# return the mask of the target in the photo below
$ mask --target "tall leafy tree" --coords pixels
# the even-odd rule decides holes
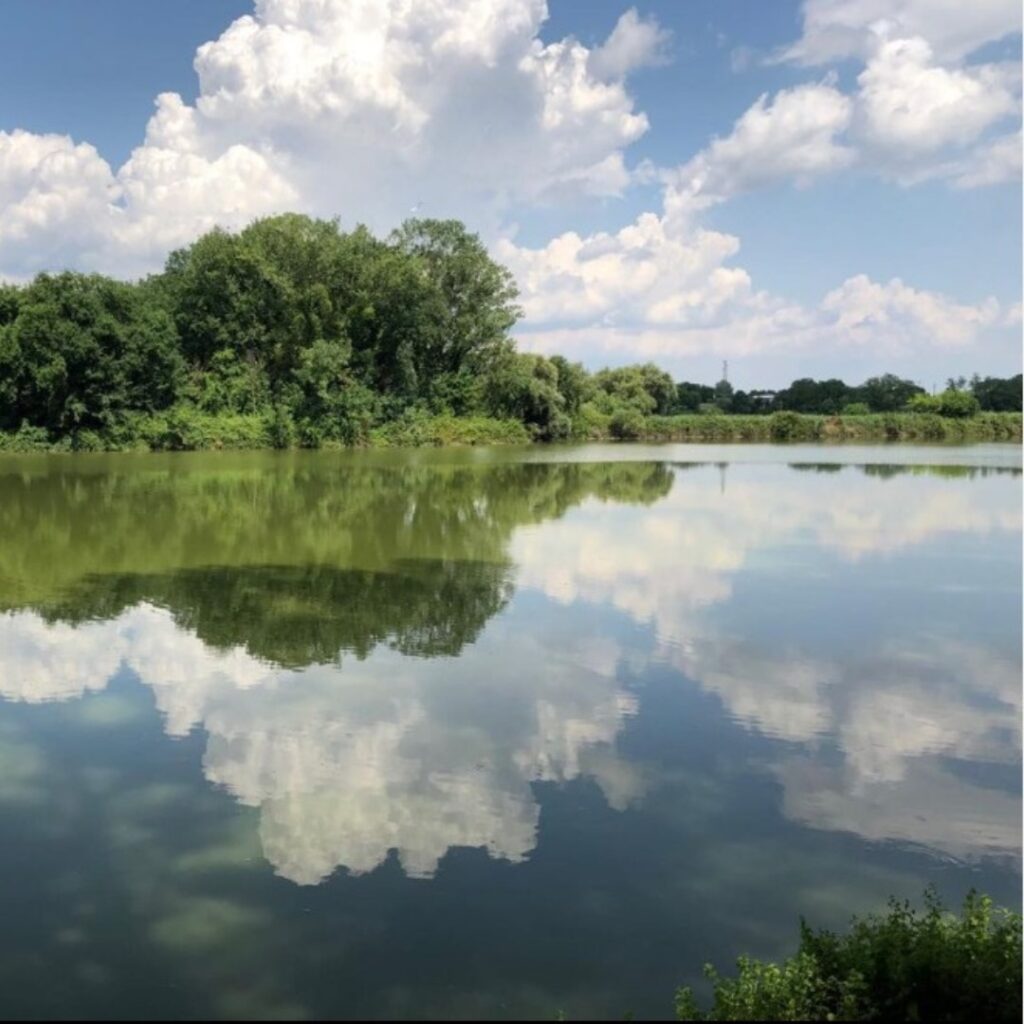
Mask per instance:
[[[430,286],[422,312],[419,356],[425,371],[432,373],[456,373],[467,367],[483,366],[500,352],[501,346],[520,315],[520,309],[515,303],[518,293],[514,278],[506,268],[492,260],[477,235],[468,232],[461,222],[453,220],[414,219],[406,221],[392,236],[392,242],[399,251],[413,258],[422,277]]]

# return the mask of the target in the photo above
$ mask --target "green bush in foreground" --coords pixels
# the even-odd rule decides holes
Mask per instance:
[[[970,892],[959,916],[946,911],[933,889],[926,891],[924,912],[918,913],[907,904],[891,900],[888,913],[853,920],[849,934],[842,936],[825,930],[814,932],[802,921],[798,954],[779,965],[740,957],[736,978],[723,977],[709,964],[704,970],[714,988],[713,1007],[706,1013],[701,1012],[689,987],[676,992],[676,1013],[678,1020],[1021,1020],[1021,915],[995,907],[989,898]]]

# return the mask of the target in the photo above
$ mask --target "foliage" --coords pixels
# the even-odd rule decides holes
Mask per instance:
[[[980,410],[980,403],[976,396],[968,391],[955,388],[950,388],[938,395],[914,394],[907,404],[907,411],[922,413],[929,413],[954,418],[963,418],[976,415]]]
[[[942,416],[961,418],[976,415],[980,410],[980,404],[977,398],[969,392],[956,390],[948,390],[939,396],[939,412]]]
[[[920,394],[925,391],[914,383],[891,374],[885,374],[881,376],[869,378],[859,389],[859,400],[865,401],[873,412],[894,412],[904,408],[915,394]]]
[[[532,440],[531,435],[520,421],[512,419],[499,419],[481,416],[457,417],[451,414],[433,415],[424,412],[410,411],[401,418],[374,429],[370,437],[371,445],[383,447],[409,447],[455,445],[506,444],[527,444]]]
[[[713,987],[713,1007],[707,1014],[700,1011],[690,988],[680,989],[675,1000],[678,1020],[1020,1020],[1021,1014],[1021,915],[994,907],[990,899],[972,892],[966,897],[960,915],[948,914],[933,890],[925,893],[925,911],[918,913],[907,904],[891,900],[887,914],[854,920],[848,934],[840,936],[828,931],[813,931],[802,921],[798,954],[778,965],[740,957],[736,978],[723,977],[709,964],[704,970]]]
[[[810,425],[806,419],[795,412],[786,411],[772,413],[770,425],[770,436],[773,441],[792,441],[809,439]]]
[[[678,413],[697,412],[702,404],[711,404],[714,398],[714,387],[688,382],[679,382],[676,387],[676,399],[673,411]]]
[[[669,375],[651,363],[629,366],[599,371],[592,376],[590,397],[601,410],[609,413],[622,406],[629,406],[644,414],[666,414],[673,411],[677,393],[676,386]]]
[[[248,449],[274,446],[274,436],[271,430],[271,418],[264,414],[240,413],[231,412],[216,414],[206,413],[189,405],[178,405],[163,414],[142,420],[137,424],[138,433],[151,449],[176,451],[218,449]]]
[[[643,436],[644,430],[644,418],[637,409],[626,406],[616,408],[610,417],[608,424],[608,431],[611,437],[620,440],[636,440]]]
[[[809,378],[803,378],[793,382],[787,389],[778,393],[776,397],[776,404],[779,408],[798,412],[836,414],[843,410],[846,405],[857,400],[856,393],[859,389],[851,388],[839,379],[831,379],[819,382]]]
[[[1011,378],[1003,379],[991,377],[982,378],[976,374],[971,379],[970,390],[979,403],[981,410],[986,411],[1020,412],[1024,406],[1024,387],[1022,387],[1022,375],[1018,374]]]
[[[164,310],[147,305],[136,287],[99,276],[66,272],[55,276],[41,274],[17,295],[17,311],[0,332],[0,427],[10,429],[24,422],[62,436],[77,430],[110,428],[128,410],[155,410],[169,406],[176,396],[184,368],[172,322]],[[12,316],[10,295],[5,298],[5,319]]]
[[[722,379],[715,385],[714,392],[714,403],[720,411],[725,412],[731,411],[734,399],[734,391],[731,384],[726,379]]]
[[[54,445],[51,440],[49,433],[45,428],[33,426],[24,421],[17,431],[5,432],[0,432],[0,451],[11,452],[42,452],[54,450]]]
[[[567,437],[571,430],[571,422],[566,410],[567,402],[559,387],[560,379],[559,364],[538,355],[516,353],[509,345],[502,351],[486,377],[484,387],[486,409],[492,416],[518,419],[539,439],[552,440]]]
[[[517,291],[511,272],[491,260],[484,245],[458,221],[413,220],[405,222],[391,238],[397,252],[411,257],[419,272],[430,285],[424,311],[427,321],[425,336],[428,372],[456,372],[466,365],[482,367],[501,346],[521,312],[515,303]]]
[[[374,419],[375,393],[353,377],[349,370],[349,345],[345,339],[332,342],[318,340],[300,351],[297,365],[292,373],[294,388],[290,405],[294,412],[299,438],[305,446],[316,447],[329,440],[352,444],[364,439]]]

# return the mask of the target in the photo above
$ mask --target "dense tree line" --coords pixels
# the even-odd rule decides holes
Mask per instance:
[[[134,284],[81,273],[42,274],[26,286],[0,285],[0,430],[35,429],[50,438],[130,438],[144,419],[173,410],[176,417],[261,413],[272,419],[274,441],[284,445],[358,442],[375,426],[418,415],[482,416],[518,421],[538,440],[595,435],[638,436],[647,417],[706,412],[747,414],[785,411],[824,414],[920,410],[948,416],[1021,409],[1021,377],[953,380],[941,396],[929,396],[913,382],[886,374],[852,387],[839,380],[798,380],[782,391],[736,391],[724,380],[713,386],[676,381],[651,363],[588,373],[578,362],[517,352],[508,334],[520,315],[511,273],[490,259],[480,240],[457,221],[411,220],[382,241],[363,227],[344,233],[335,222],[288,214],[259,220],[237,233],[215,230],[169,256],[164,271]]]

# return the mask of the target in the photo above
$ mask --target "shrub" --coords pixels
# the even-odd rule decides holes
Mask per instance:
[[[713,985],[713,1008],[702,1014],[689,987],[676,992],[676,1013],[679,1020],[1021,1020],[1021,916],[993,906],[991,899],[972,892],[966,898],[959,916],[946,912],[933,889],[925,893],[925,911],[919,914],[908,905],[891,899],[888,914],[853,920],[850,933],[842,937],[828,931],[813,932],[802,922],[798,954],[779,965],[740,957],[737,978],[723,978],[709,964],[704,971]]]
[[[106,445],[103,439],[97,432],[90,430],[80,430],[71,435],[71,446],[73,451],[80,452],[96,452],[104,450]]]
[[[388,447],[396,446],[407,447],[448,445],[527,444],[531,441],[530,433],[520,421],[512,419],[498,419],[484,416],[460,417],[449,414],[431,416],[420,410],[411,409],[400,418],[375,429],[370,433],[370,443],[375,446]]]
[[[248,449],[272,446],[270,425],[266,416],[258,414],[221,413],[216,415],[204,413],[189,404],[174,407],[164,415],[152,418],[142,429],[142,437],[153,449],[180,450],[232,449]]]
[[[913,395],[908,401],[906,405],[906,411],[916,413],[925,413],[938,414],[940,411],[940,402],[938,396],[923,393]]]
[[[572,437],[582,440],[597,439],[607,436],[609,428],[610,415],[600,410],[594,402],[585,402],[581,407],[579,414],[573,419]]]
[[[636,408],[626,406],[615,409],[611,415],[608,424],[608,430],[612,437],[618,440],[635,440],[642,436],[644,429],[644,417]]]
[[[966,418],[976,415],[980,410],[979,400],[970,392],[954,390],[944,391],[939,397],[939,411],[941,415],[953,418]]]
[[[790,411],[780,411],[772,414],[770,418],[770,425],[769,429],[771,440],[780,442],[797,440],[802,432],[802,418],[800,414]]]
[[[906,408],[908,412],[937,414],[949,418],[966,418],[976,415],[980,410],[979,400],[971,393],[963,390],[949,389],[938,395],[916,394],[908,402]]]
[[[871,411],[869,406],[863,402],[852,402],[845,405],[842,410],[842,416],[854,416],[869,415]]]
[[[0,451],[17,452],[23,453],[49,450],[52,446],[49,433],[45,428],[31,425],[27,421],[23,421],[16,432],[0,433]]]

